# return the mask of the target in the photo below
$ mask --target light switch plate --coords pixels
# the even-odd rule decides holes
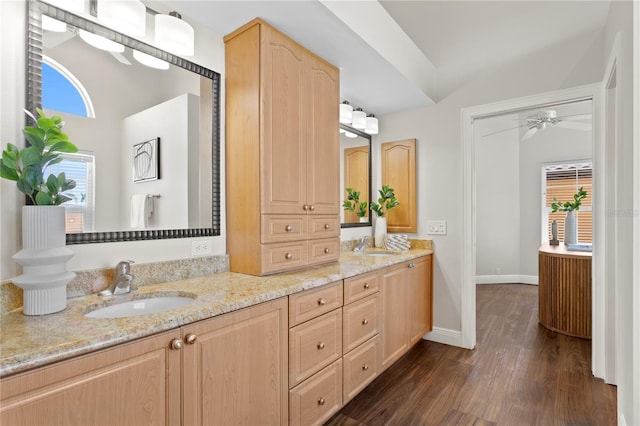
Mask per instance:
[[[427,224],[427,234],[432,235],[446,235],[447,233],[447,225],[446,221],[428,221]]]

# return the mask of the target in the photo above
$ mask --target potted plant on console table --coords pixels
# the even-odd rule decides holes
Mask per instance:
[[[10,143],[2,153],[2,160],[0,164],[0,177],[16,182],[18,190],[26,194],[29,204],[22,207],[22,229],[23,249],[14,255],[13,259],[23,267],[23,274],[12,279],[13,283],[23,289],[23,313],[27,315],[41,315],[57,312],[66,308],[66,287],[76,274],[66,270],[66,263],[73,255],[73,251],[66,247],[65,220],[65,209],[61,204],[71,199],[63,193],[72,189],[76,186],[75,181],[67,179],[64,172],[57,175],[47,173],[47,168],[62,161],[61,153],[77,153],[77,148],[61,130],[63,124],[61,118],[56,116],[49,118],[38,108],[39,119],[27,112],[37,126],[26,126],[22,131],[28,143],[22,150]]]
[[[381,189],[378,190],[380,196],[377,203],[372,201],[370,204],[370,209],[376,213],[376,218],[374,234],[374,241],[375,247],[382,247],[384,238],[387,232],[387,222],[386,213],[393,208],[400,204],[395,196],[394,189],[387,185],[383,185]]]
[[[577,231],[576,233],[577,224],[575,212],[579,210],[583,199],[587,197],[587,193],[581,186],[577,193],[573,194],[573,200],[562,203],[558,202],[554,196],[551,206],[551,211],[554,213],[559,211],[562,212],[566,212],[564,231],[564,241],[565,245],[574,244],[577,242]]]

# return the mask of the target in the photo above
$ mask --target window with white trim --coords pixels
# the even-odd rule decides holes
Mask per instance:
[[[586,161],[566,162],[542,165],[542,239],[544,243],[551,239],[551,225],[554,219],[558,223],[558,240],[563,241],[564,237],[564,224],[565,212],[551,213],[551,204],[555,198],[562,203],[573,199],[573,195],[578,192],[579,188],[583,187],[587,194],[576,214],[577,222],[577,238],[580,243],[592,243],[592,193],[593,189],[592,178],[592,160],[584,160]]]

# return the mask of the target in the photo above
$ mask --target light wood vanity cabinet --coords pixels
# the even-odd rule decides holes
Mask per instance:
[[[339,101],[339,70],[261,20],[256,19],[225,37],[226,66],[226,143],[227,243],[231,271],[259,275],[269,274],[337,260],[339,256],[340,208],[339,179],[339,138],[337,134]]]
[[[0,389],[0,424],[25,426],[46,424],[83,425],[180,425],[286,424],[288,420],[287,351],[287,298],[281,298],[153,336],[3,379]]]

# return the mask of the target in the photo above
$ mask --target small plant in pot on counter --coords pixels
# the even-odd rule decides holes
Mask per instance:
[[[395,196],[394,189],[387,185],[383,185],[381,189],[378,190],[380,196],[377,203],[373,202],[370,203],[371,209],[375,212],[378,217],[385,217],[386,213],[393,208],[400,204]]]
[[[16,182],[18,190],[26,194],[34,205],[59,205],[72,199],[63,193],[76,187],[75,181],[67,179],[64,172],[57,175],[51,174],[45,178],[47,168],[62,161],[61,153],[76,153],[78,149],[61,130],[63,123],[59,116],[46,117],[41,109],[36,109],[39,115],[38,119],[29,114],[36,123],[36,127],[26,126],[22,132],[30,145],[20,149],[11,143],[7,144],[7,149],[2,152],[2,160],[0,164],[0,177]]]
[[[367,214],[367,205],[368,205],[366,201],[360,202],[360,191],[355,191],[351,187],[346,188],[347,194],[347,199],[343,201],[343,208],[348,211],[355,212],[358,217],[365,217]]]

